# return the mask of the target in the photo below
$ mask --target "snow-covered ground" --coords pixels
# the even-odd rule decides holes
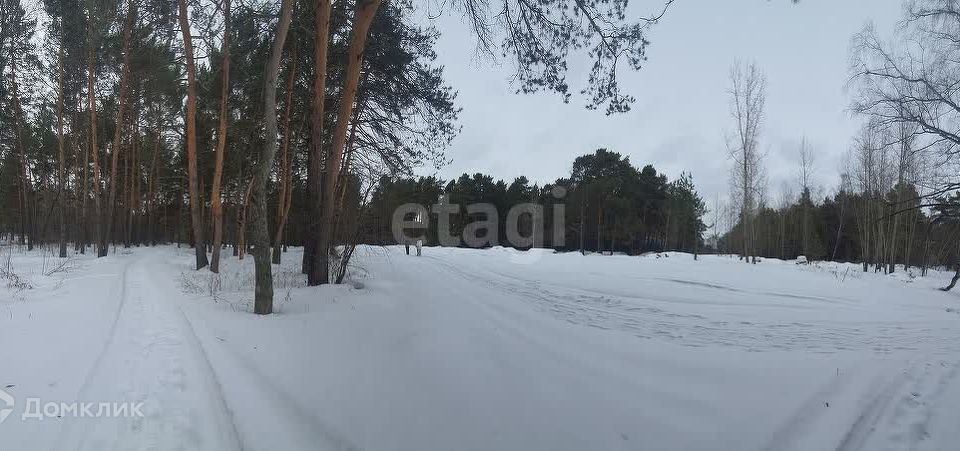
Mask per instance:
[[[348,285],[307,288],[299,272],[300,250],[292,249],[277,272],[277,314],[263,318],[252,314],[253,261],[226,257],[221,275],[192,271],[190,250],[171,247],[122,251],[100,260],[78,255],[67,261],[0,245],[0,387],[14,402],[1,401],[0,421],[0,450],[221,449],[274,450],[324,449],[387,450],[956,450],[960,441],[960,294],[937,292],[950,275],[936,272],[924,278],[859,272],[857,265],[819,263],[805,266],[771,259],[752,266],[727,257],[670,254],[666,257],[588,256],[532,251],[425,248],[423,257],[405,256],[401,247],[361,247]],[[59,416],[30,415],[30,398],[38,405],[128,403],[141,405],[143,414],[88,418],[57,408]]]

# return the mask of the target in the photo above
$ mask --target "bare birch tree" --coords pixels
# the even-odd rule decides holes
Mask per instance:
[[[810,223],[811,187],[811,183],[814,167],[814,159],[813,152],[805,137],[801,139],[798,152],[799,162],[799,170],[798,177],[800,186],[801,194],[802,222],[801,226],[802,240],[802,251],[806,256],[810,257]]]
[[[854,39],[853,84],[857,90],[853,110],[871,117],[871,123],[901,131],[899,141],[910,143],[909,154],[928,154],[944,164],[955,161],[960,152],[960,134],[956,131],[960,125],[960,48],[956,45],[960,40],[960,3],[954,0],[917,0],[908,2],[903,21],[892,41],[883,40],[873,26],[868,25]],[[923,193],[928,202],[915,202],[907,209],[889,209],[894,213],[944,204],[944,196],[960,187],[960,181],[954,172],[952,177],[937,182],[937,186]],[[892,240],[875,239],[873,262],[880,266],[884,257],[878,252],[885,252],[891,258],[885,268],[889,272],[895,244]],[[872,174],[875,181],[897,180],[901,175],[888,171],[893,175]],[[881,162],[874,166],[885,171],[889,166]],[[882,232],[883,222],[878,221],[878,233]],[[882,161],[885,152],[881,152],[877,157]],[[901,130],[900,125],[908,125],[908,130]]]
[[[255,313],[263,315],[273,313],[273,284],[270,254],[271,244],[268,227],[267,206],[267,187],[277,150],[277,138],[278,134],[276,93],[279,67],[292,16],[293,0],[283,0],[281,4],[280,15],[269,58],[267,62],[264,92],[264,107],[266,140],[260,154],[260,160],[253,179],[251,197],[251,208],[253,215],[253,237],[256,280],[255,293]]]
[[[734,190],[734,197],[739,203],[742,240],[741,258],[749,262],[751,257],[756,261],[756,254],[753,219],[757,205],[757,197],[762,179],[762,156],[759,146],[759,136],[764,117],[765,89],[766,82],[765,77],[755,63],[746,63],[737,60],[730,70],[731,87],[729,91],[731,115],[735,122],[736,129],[727,144],[730,157],[734,163],[732,173],[732,183]]]

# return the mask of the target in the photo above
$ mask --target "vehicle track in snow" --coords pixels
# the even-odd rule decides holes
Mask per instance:
[[[311,443],[318,447],[324,443],[323,449],[346,451],[355,451],[360,449],[340,432],[336,430],[316,412],[302,405],[300,399],[275,387],[267,376],[228,343],[216,343],[220,351],[216,355],[216,362],[207,361],[214,375],[213,364],[222,371],[228,372],[234,381],[233,388],[243,387],[243,393],[226,393],[234,397],[243,396],[245,402],[255,405],[259,416],[282,432],[285,441],[297,443]],[[193,322],[188,315],[184,314],[183,318],[188,323],[199,348],[203,350],[203,343],[215,343],[216,338],[207,330],[198,330],[193,327]],[[264,437],[255,437],[256,440],[263,441]],[[222,390],[222,386],[217,382],[218,390]]]
[[[425,257],[442,275],[481,282],[484,288],[502,291],[511,298],[525,299],[537,310],[573,324],[630,333],[643,338],[665,340],[692,347],[723,345],[753,351],[772,351],[830,353],[868,350],[887,362],[879,373],[875,368],[845,368],[834,377],[825,378],[822,387],[799,405],[782,425],[773,431],[763,451],[826,449],[844,451],[921,450],[930,436],[931,421],[937,412],[936,408],[951,410],[956,406],[937,406],[943,394],[960,384],[960,362],[956,362],[960,335],[952,321],[913,327],[912,322],[842,320],[772,322],[754,319],[739,321],[731,320],[718,309],[688,310],[680,307],[687,305],[680,294],[645,291],[635,296],[580,288],[531,278],[521,271],[507,273],[487,266],[456,264],[441,257]],[[830,298],[819,296],[798,296],[755,290],[756,295],[819,303],[830,309]],[[676,279],[658,279],[665,282],[694,286],[699,290],[715,291],[720,296],[730,296],[728,287]],[[734,293],[746,293],[750,290],[734,289]]]
[[[928,325],[917,329],[897,322],[790,321],[774,322],[749,318],[734,319],[728,314],[710,315],[710,311],[694,313],[685,308],[688,304],[682,295],[669,293],[644,291],[635,295],[620,292],[613,294],[524,278],[514,273],[506,273],[479,266],[464,268],[438,257],[427,257],[445,271],[471,281],[482,275],[485,285],[528,300],[537,309],[567,322],[603,329],[623,331],[644,339],[660,339],[692,347],[720,345],[745,349],[749,351],[805,351],[819,353],[831,353],[865,349],[881,354],[921,351],[932,344],[945,349],[960,350],[960,332],[956,327]],[[702,290],[714,291],[716,296],[731,296],[727,287],[676,279],[656,279],[664,282],[695,286]],[[772,300],[778,297],[796,298],[819,303],[829,302],[825,297],[787,295],[769,292],[753,292]],[[739,306],[735,300],[725,301],[722,306]]]
[[[887,450],[918,450],[931,435],[930,425],[937,408],[956,409],[956,405],[942,406],[944,392],[958,384],[958,362],[949,359],[955,359],[956,355],[950,356],[925,355],[917,358],[900,373],[889,385],[874,391],[873,396],[860,416],[852,425],[836,451]]]
[[[65,424],[55,449],[97,450],[143,450],[160,449],[231,450],[241,448],[236,431],[209,364],[193,333],[177,306],[179,292],[162,288],[165,281],[156,280],[142,258],[129,261],[123,273],[117,315],[111,333],[76,399],[80,403],[126,403],[130,405],[142,403],[143,417],[130,414],[113,417],[85,418],[63,417]]]
[[[102,371],[103,363],[105,357],[110,349],[111,344],[115,342],[117,333],[118,326],[124,307],[127,296],[127,281],[129,266],[125,266],[123,271],[119,275],[119,290],[113,289],[109,293],[117,298],[116,306],[107,337],[98,353],[93,365],[85,377],[78,394],[82,397],[89,391],[91,386],[95,381],[95,376],[98,371]]]

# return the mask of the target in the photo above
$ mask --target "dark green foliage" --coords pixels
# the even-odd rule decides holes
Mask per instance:
[[[668,248],[682,250],[691,250],[695,251],[699,249],[702,235],[707,229],[702,219],[707,213],[706,205],[697,193],[690,174],[682,173],[680,178],[670,183],[667,188],[667,229],[666,233]]]
[[[437,203],[460,205],[459,213],[451,215],[449,235],[461,236],[469,223],[486,219],[484,214],[467,214],[466,205],[488,203],[496,209],[498,222],[497,242],[506,246],[512,245],[506,239],[506,219],[511,207],[531,202],[544,208],[543,233],[543,245],[561,250],[580,250],[631,253],[663,249],[693,251],[701,245],[704,226],[702,218],[707,211],[695,190],[691,177],[686,173],[673,183],[649,165],[639,170],[618,153],[600,149],[595,153],[578,157],[572,167],[571,176],[542,187],[531,185],[526,177],[521,176],[508,183],[480,173],[463,175],[446,183],[432,177],[410,178],[382,178],[372,194],[369,211],[371,227],[362,235],[363,242],[382,244],[394,242],[390,222],[394,211],[401,205],[408,203],[420,204],[430,209]],[[432,213],[426,235],[428,244],[438,244],[437,216]],[[529,214],[519,217],[518,228],[521,236],[529,236],[535,229]],[[554,210],[563,205],[563,237],[554,236]],[[675,222],[672,227],[667,224],[672,212]]]

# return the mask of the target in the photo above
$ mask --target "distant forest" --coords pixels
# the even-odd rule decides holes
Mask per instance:
[[[544,246],[567,251],[614,252],[631,254],[668,249],[696,252],[702,244],[702,235],[706,229],[703,218],[707,211],[704,202],[697,193],[691,175],[684,174],[672,181],[649,164],[639,169],[619,153],[601,149],[575,159],[569,176],[539,187],[521,175],[509,183],[483,174],[464,174],[457,179],[445,182],[434,177],[406,178],[383,178],[375,188],[370,202],[369,219],[361,222],[369,226],[363,229],[362,242],[382,245],[395,242],[390,226],[393,213],[402,203],[418,203],[428,208],[441,202],[460,205],[461,213],[452,217],[450,234],[460,236],[468,223],[486,218],[482,215],[468,215],[465,210],[466,204],[487,203],[496,206],[499,223],[498,237],[505,237],[504,222],[511,207],[523,203],[541,204],[544,209]],[[561,237],[553,235],[555,211],[558,205],[562,205],[565,234]],[[425,232],[427,245],[437,244],[437,222],[434,216]],[[529,216],[520,221],[520,232],[526,236],[530,233]],[[509,246],[502,238],[499,243]]]
[[[915,266],[924,270],[932,266],[949,266],[958,259],[957,240],[960,236],[960,221],[956,218],[957,211],[949,206],[960,200],[956,196],[931,209],[920,209],[921,198],[912,184],[901,184],[885,192],[864,193],[843,189],[816,204],[807,189],[794,201],[779,207],[761,206],[752,220],[755,254],[762,257],[790,259],[803,255],[812,260],[830,260],[862,263],[864,270],[894,272],[897,265]],[[738,218],[734,227],[714,240],[716,251],[723,253],[739,253],[744,239],[744,225]]]
[[[460,235],[468,222],[486,219],[481,215],[467,215],[463,208],[470,203],[490,203],[497,207],[502,245],[511,245],[504,238],[504,221],[510,207],[526,201],[544,206],[544,247],[565,251],[637,254],[648,252],[676,251],[742,255],[745,228],[736,208],[720,205],[710,210],[696,190],[690,173],[671,181],[649,164],[638,170],[626,157],[605,149],[575,159],[569,176],[539,187],[521,175],[509,183],[484,174],[466,174],[447,182],[434,177],[382,177],[371,196],[359,242],[370,244],[395,244],[390,225],[393,212],[402,204],[414,202],[429,208],[441,202],[460,205],[461,213],[452,217],[450,234]],[[951,206],[960,200],[955,196],[925,207],[915,185],[906,182],[906,162],[897,161],[893,146],[860,160],[877,163],[863,174],[873,174],[877,187],[858,191],[858,173],[843,173],[838,191],[821,199],[814,198],[800,176],[799,196],[784,192],[773,207],[762,196],[755,214],[750,217],[750,254],[765,258],[829,260],[863,263],[864,270],[894,272],[897,264],[925,269],[931,266],[950,266],[958,257],[956,242],[960,235],[960,222]],[[553,209],[562,204],[565,235],[559,240],[553,234]],[[425,233],[427,246],[437,244],[437,220],[433,216]],[[861,147],[850,155],[873,153],[873,148]],[[555,186],[564,188],[562,197],[555,196]]]

